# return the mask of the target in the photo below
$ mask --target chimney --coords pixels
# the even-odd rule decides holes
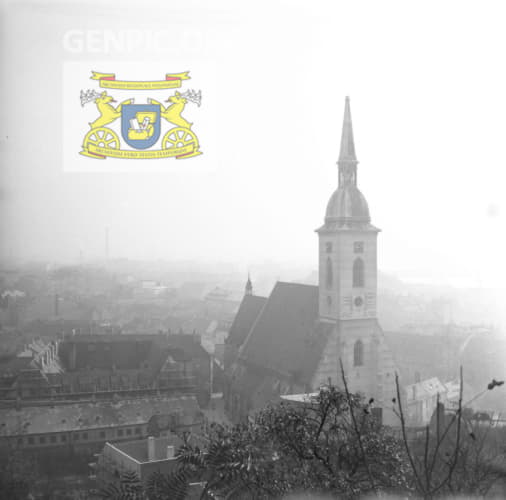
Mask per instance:
[[[167,448],[167,459],[171,459],[174,458],[175,454],[175,450],[173,445],[168,445]]]
[[[155,459],[155,439],[153,436],[149,436],[147,446],[148,444],[148,460],[150,461],[154,461]]]

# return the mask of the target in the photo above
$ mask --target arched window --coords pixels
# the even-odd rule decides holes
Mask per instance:
[[[354,345],[354,366],[362,366],[363,364],[363,344],[361,340],[357,340]]]
[[[326,269],[326,284],[327,288],[331,288],[333,284],[333,269],[332,262],[330,258],[327,258]]]
[[[353,287],[364,287],[364,263],[362,259],[361,258],[357,258],[354,262],[353,267]]]

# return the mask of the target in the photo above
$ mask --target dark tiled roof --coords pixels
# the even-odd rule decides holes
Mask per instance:
[[[230,329],[227,343],[235,346],[240,347],[243,343],[266,302],[268,298],[251,295],[245,295],[243,299]]]
[[[108,334],[83,334],[67,335],[63,342],[70,343],[83,343],[87,344],[94,343],[121,343],[150,342],[157,341],[167,343],[167,336],[164,334],[119,334],[115,333],[111,334],[107,333]]]
[[[184,356],[188,359],[208,359],[209,355],[201,344],[201,338],[199,335],[187,334],[172,334],[167,337],[170,348],[182,350],[184,351]]]
[[[17,374],[20,370],[29,368],[32,361],[32,358],[22,358],[13,356],[7,359],[0,360],[0,374]]]
[[[0,409],[0,435],[41,434],[55,432],[61,432],[142,424],[147,423],[151,417],[158,414],[163,415],[182,410],[183,415],[182,419],[185,425],[190,425],[200,418],[200,410],[196,399],[192,396],[183,396],[176,398],[147,398],[132,400],[125,400],[115,403],[105,402],[64,405],[51,407],[41,406],[26,407],[19,410],[13,408],[7,409]]]
[[[169,354],[175,362],[188,362],[192,360],[193,359],[191,355],[183,349],[181,348],[173,348],[169,349]]]
[[[138,370],[141,365],[146,363],[155,374],[160,369],[167,357],[168,349],[167,335],[102,334],[86,335],[75,335],[69,336],[60,344],[59,351],[60,358],[69,371],[92,369],[100,369],[109,371],[112,364],[118,369]],[[75,364],[72,369],[72,354],[72,345],[76,346]]]
[[[261,311],[246,339],[239,356],[243,363],[251,369],[245,371],[245,376],[254,369],[265,369],[269,372],[285,378],[297,384],[309,384],[320,360],[327,339],[333,327],[330,325],[318,322],[318,287],[309,285],[278,282]],[[250,384],[244,379],[245,386]]]

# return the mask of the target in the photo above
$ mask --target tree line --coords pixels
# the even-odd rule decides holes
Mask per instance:
[[[398,378],[397,397],[391,401],[399,420],[398,429],[384,427],[372,411],[375,402],[350,393],[342,370],[343,389],[330,385],[321,389],[316,397],[301,404],[283,402],[269,405],[247,422],[230,426],[213,423],[207,424],[196,441],[185,434],[177,455],[177,467],[169,474],[154,473],[144,485],[132,473],[124,475],[119,483],[106,485],[100,492],[101,498],[111,500],[182,500],[186,498],[215,499],[281,499],[293,493],[308,499],[318,494],[339,499],[394,496],[429,499],[461,495],[482,497],[493,493],[501,497],[506,491],[506,430],[475,413],[462,400],[463,377],[461,372],[460,396],[457,408],[448,412],[439,400],[430,424],[413,430],[407,426]],[[502,385],[502,381],[493,380],[484,391],[492,390]]]

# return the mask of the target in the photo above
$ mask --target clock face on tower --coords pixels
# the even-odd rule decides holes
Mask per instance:
[[[361,307],[363,304],[363,298],[360,296],[358,296],[354,298],[354,303],[355,307]]]

